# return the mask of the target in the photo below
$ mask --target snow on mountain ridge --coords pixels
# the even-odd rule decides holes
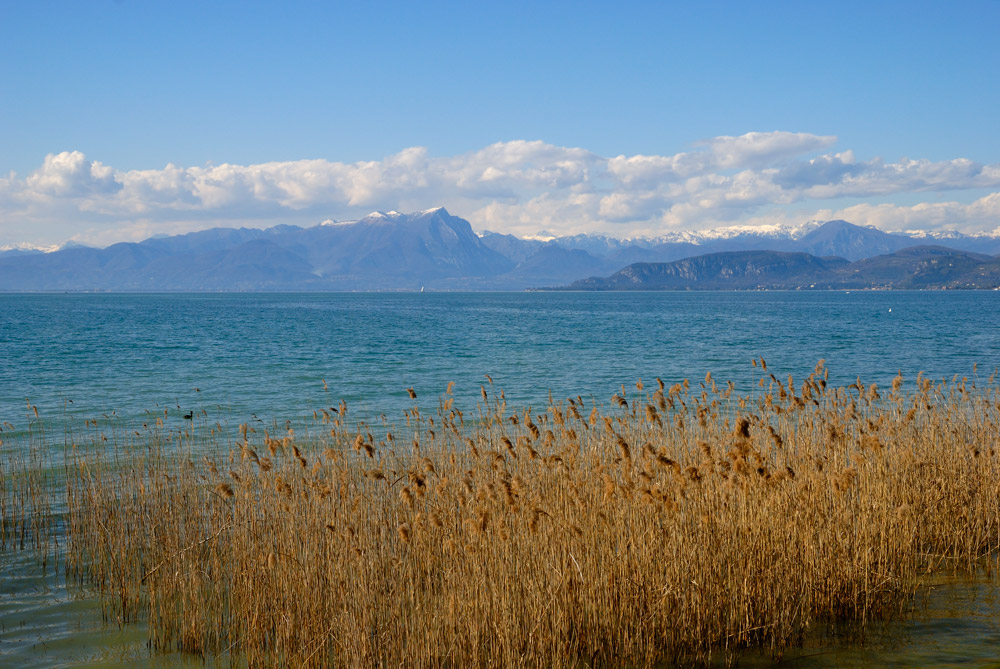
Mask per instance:
[[[373,211],[361,219],[362,221],[367,220],[394,219],[404,216],[399,212],[394,210],[387,211],[389,212]]]
[[[901,234],[916,239],[949,240],[953,240],[966,238],[981,239],[995,239],[1000,238],[1000,227],[990,231],[981,231],[970,233],[964,233],[954,230],[939,230],[935,231],[919,230],[906,230],[890,233],[891,234]]]
[[[69,242],[65,244],[47,245],[36,245],[25,242],[0,245],[0,252],[18,251],[25,252],[33,252],[50,253],[61,250],[61,249],[79,245]]]
[[[771,240],[778,242],[796,242],[833,221],[813,219],[797,224],[730,225],[702,230],[688,230],[672,231],[655,236],[618,237],[600,233],[559,234],[543,228],[532,234],[513,236],[524,242],[540,244],[554,244],[569,249],[582,249],[598,255],[622,251],[629,247],[650,248],[662,245],[679,244],[708,247],[720,242],[738,242],[742,239],[757,244]],[[915,243],[957,243],[963,240],[979,240],[983,242],[1000,238],[1000,228],[990,231],[964,233],[953,230],[926,231],[922,230],[885,231],[873,225],[848,224],[858,228],[912,238]],[[388,223],[442,214],[450,216],[445,208],[441,206],[406,214],[395,211],[374,211],[360,220],[346,221],[324,220],[320,225],[351,225],[361,222],[373,224]],[[474,232],[480,238],[493,234],[505,234],[484,230]]]
[[[686,243],[696,245],[742,237],[757,237],[796,240],[823,226],[828,221],[812,220],[798,225],[790,226],[782,224],[775,224],[755,226],[749,225],[737,225],[701,230],[670,232],[654,237],[615,238],[602,235],[582,235],[596,239],[601,239],[617,245],[650,245],[674,243]],[[555,238],[560,240],[581,237],[580,235]]]
[[[513,236],[525,241],[546,243],[553,242],[561,244],[582,243],[586,241],[603,243],[610,248],[623,248],[631,245],[644,247],[665,244],[685,243],[697,246],[744,237],[766,238],[780,240],[797,241],[831,221],[813,219],[794,225],[780,223],[757,225],[735,225],[699,230],[672,231],[655,236],[618,237],[600,233],[585,233],[562,235],[543,229],[531,234]],[[851,224],[862,228],[910,237],[916,240],[956,240],[965,238],[988,239],[1000,239],[1000,227],[992,231],[965,233],[952,230],[931,231],[917,230],[883,231],[876,226]],[[328,218],[319,224],[326,226],[351,225],[365,220],[373,223],[397,221],[401,218],[416,218],[447,211],[444,207],[438,206],[405,215],[397,211],[373,211],[361,219],[340,221]],[[491,233],[488,229],[474,233],[481,238]]]
[[[824,225],[828,221],[813,220],[797,225],[791,226],[783,224],[768,224],[756,226],[746,225],[735,225],[699,231],[693,231],[685,241],[692,241],[696,240],[711,241],[723,239],[730,239],[743,236],[754,236],[796,240]]]

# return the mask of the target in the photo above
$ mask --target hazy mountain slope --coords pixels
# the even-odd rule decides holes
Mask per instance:
[[[698,255],[703,255],[707,252],[703,247],[693,244],[681,242],[679,243],[667,243],[650,246],[634,244],[612,251],[606,257],[609,262],[619,267],[638,262],[668,262]]]
[[[175,257],[161,258],[147,266],[142,277],[136,281],[136,288],[152,290],[158,285],[171,285],[173,290],[265,290],[302,289],[317,281],[317,277],[306,269],[309,265],[302,257],[268,240],[254,239],[231,249],[220,250],[196,255],[183,264],[175,263]]]
[[[531,256],[516,266],[513,270],[498,277],[498,282],[507,283],[512,287],[523,288],[555,285],[572,281],[576,278],[597,272],[609,272],[614,270],[617,265],[593,256],[585,251],[578,249],[571,250],[552,245],[545,245]]]
[[[67,290],[124,288],[133,281],[131,275],[152,260],[162,256],[157,252],[132,243],[119,243],[104,249],[80,248],[70,248],[46,254],[34,254],[0,258],[0,290]]]
[[[157,249],[168,254],[194,254],[235,248],[242,244],[253,240],[279,237],[292,231],[301,230],[298,226],[276,226],[265,230],[250,228],[216,228],[168,237],[154,237],[141,242],[143,246]]]
[[[783,285],[800,277],[807,277],[810,282],[816,277],[835,277],[834,270],[848,261],[837,258],[822,259],[808,254],[767,251],[741,251],[709,254],[666,263],[635,263],[606,278],[595,277],[573,283],[569,288],[577,290],[667,290],[690,289],[743,289]]]
[[[781,289],[868,288],[926,289],[931,288],[994,288],[1000,285],[1000,258],[933,246],[905,248],[894,253],[852,262],[836,257],[821,257],[799,252],[746,251],[710,254],[668,263],[639,263],[631,265],[607,277],[594,277],[572,283],[567,288],[573,290]]]
[[[914,245],[914,240],[910,237],[886,233],[876,229],[859,226],[840,220],[827,222],[789,245],[796,250],[819,256],[835,255],[852,261],[877,255],[890,253]]]
[[[745,267],[713,267],[705,260],[678,265],[659,278],[645,277],[661,286],[736,287],[794,282],[831,287],[885,285],[920,287],[988,284],[991,262],[969,255],[970,249],[1000,249],[1000,238],[989,235],[967,236],[956,233],[892,234],[842,221],[811,221],[798,226],[730,227],[716,230],[676,232],[656,238],[617,239],[603,235],[521,238],[495,233],[475,234],[469,222],[438,208],[410,214],[376,212],[358,221],[322,224],[306,228],[284,224],[263,230],[248,228],[218,228],[96,249],[69,245],[58,251],[11,249],[0,255],[0,290],[417,290],[423,287],[445,290],[507,290],[568,284],[586,277],[604,277],[636,263],[666,263],[727,253],[771,253],[744,257]],[[831,278],[818,267],[796,265],[795,253],[873,261]],[[878,259],[935,238],[950,249]],[[944,251],[965,254],[942,260]],[[622,286],[639,279],[621,276]],[[830,270],[833,266],[828,259],[820,263]]]
[[[988,234],[964,235],[957,233],[915,233],[906,235],[911,241],[910,246],[917,245],[934,245],[976,253],[986,254],[991,256],[1000,254],[1000,236]]]
[[[692,232],[655,239],[614,240],[600,235],[592,237],[584,235],[556,238],[549,242],[567,248],[582,248],[597,257],[605,257],[625,265],[637,262],[666,262],[694,256],[733,251],[762,250],[808,253],[819,256],[838,256],[853,260],[875,256],[918,245],[939,245],[960,250],[992,254],[1000,253],[1000,238],[986,235],[970,236],[953,233],[914,235],[890,233],[840,220],[816,222],[794,228],[778,228],[761,230],[727,229],[712,231]]]
[[[526,260],[541,248],[546,246],[546,242],[529,239],[522,239],[510,234],[503,234],[487,231],[481,235],[481,240],[484,245],[517,264]]]
[[[467,221],[450,215],[444,208],[407,215],[394,212],[373,214],[355,223],[311,228],[306,231],[312,242],[313,251],[308,258],[313,264],[315,273],[325,278],[349,278],[368,277],[381,280],[392,277],[425,282],[440,278],[491,276],[513,269],[515,263],[482,243]]]
[[[444,208],[409,215],[376,213],[354,223],[311,227],[279,226],[265,230],[220,228],[167,238],[151,239],[139,244],[123,243],[103,249],[75,248],[44,254],[21,254],[0,256],[0,290],[174,290],[415,289],[435,281],[498,276],[513,269],[517,264],[482,243],[467,221],[450,215]]]
[[[965,252],[938,246],[921,246],[902,249],[894,253],[861,260],[851,264],[849,273],[845,273],[842,284],[859,286],[880,285],[890,285],[897,288],[914,289],[941,287],[991,287],[997,284],[995,277],[1000,266],[1000,260],[988,255]]]
[[[5,257],[10,257],[26,255],[34,255],[43,254],[42,250],[31,248],[20,248],[16,247],[14,248],[0,249],[0,258]]]

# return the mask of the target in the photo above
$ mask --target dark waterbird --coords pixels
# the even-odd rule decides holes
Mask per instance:
[[[186,412],[188,413],[183,414],[183,418],[188,420],[192,420],[193,418],[193,411]]]

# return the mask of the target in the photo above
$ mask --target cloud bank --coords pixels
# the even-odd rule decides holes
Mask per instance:
[[[966,232],[995,230],[1000,224],[1000,177],[1000,164],[981,164],[961,158],[946,161],[857,159],[853,151],[831,152],[837,137],[777,131],[718,137],[696,144],[691,151],[674,154],[602,157],[581,148],[560,147],[540,141],[508,141],[456,156],[434,157],[423,147],[409,148],[381,160],[346,163],[317,159],[244,165],[229,164],[123,171],[89,159],[76,150],[46,156],[40,168],[23,178],[13,173],[0,180],[0,244],[23,242],[48,243],[70,239],[95,243],[140,239],[156,233],[177,233],[219,225],[311,224],[327,218],[343,220],[359,217],[374,209],[412,211],[442,204],[480,228],[527,235],[543,229],[556,233],[602,232],[619,236],[648,235],[736,224],[798,223],[811,218],[841,218],[886,229],[954,229]],[[971,202],[941,201],[942,192],[981,191]]]

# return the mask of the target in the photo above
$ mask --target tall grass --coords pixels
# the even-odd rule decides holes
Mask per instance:
[[[58,558],[58,537],[55,531],[52,506],[57,477],[57,472],[40,422],[37,408],[29,402],[27,406],[28,414],[28,430],[19,430],[9,421],[0,421],[0,565],[11,551],[31,549],[38,557],[43,569],[48,567],[53,558]]]
[[[576,398],[539,408],[510,409],[503,394],[486,385],[476,415],[463,415],[447,390],[429,415],[415,402],[398,427],[350,423],[345,405],[320,412],[309,435],[257,430],[246,424],[228,445],[204,425],[175,440],[155,426],[115,441],[75,444],[66,455],[66,562],[70,575],[100,594],[110,620],[148,619],[152,648],[242,658],[250,664],[480,666],[702,662],[727,657],[744,646],[763,646],[778,657],[818,623],[882,620],[906,613],[923,572],[980,568],[1000,547],[1000,398],[994,380],[898,381],[885,390],[857,382],[847,387],[828,387],[823,366],[801,381],[779,379],[760,361],[760,387],[743,396],[707,377],[702,382],[622,388],[607,407]]]

